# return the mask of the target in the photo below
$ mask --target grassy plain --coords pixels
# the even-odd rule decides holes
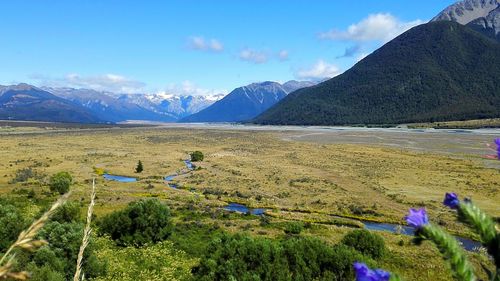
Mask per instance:
[[[75,178],[72,199],[87,203],[90,190],[89,181],[95,176],[94,167],[101,168],[112,174],[139,177],[139,182],[125,183],[106,181],[98,177],[98,190],[95,211],[97,217],[121,208],[131,201],[147,197],[155,197],[164,200],[173,210],[177,223],[213,225],[231,232],[246,232],[256,235],[272,237],[283,235],[283,226],[291,220],[312,223],[303,234],[316,236],[333,243],[337,242],[353,227],[360,227],[359,219],[403,224],[403,217],[409,207],[427,207],[432,220],[456,234],[470,236],[469,231],[456,221],[453,213],[442,206],[441,202],[445,192],[454,191],[463,196],[469,196],[483,209],[494,216],[500,217],[500,171],[495,168],[488,168],[486,161],[477,155],[463,154],[454,155],[369,144],[327,143],[291,141],[290,132],[243,130],[162,128],[158,127],[138,128],[65,129],[64,132],[41,128],[0,132],[0,196],[14,196],[24,190],[33,189],[38,197],[50,196],[43,184],[48,175],[61,171],[69,171]],[[434,248],[426,243],[423,247],[411,246],[410,237],[387,233],[380,233],[385,239],[392,257],[383,264],[386,268],[402,274],[406,280],[450,280],[449,272]],[[180,189],[172,189],[165,184],[163,177],[170,174],[187,172],[182,161],[193,150],[201,150],[205,155],[205,160],[197,165],[199,169],[174,178]],[[255,208],[266,208],[271,224],[263,223],[258,217],[224,213],[222,207],[230,202],[239,202]],[[12,183],[16,171],[29,167],[39,176],[26,182]],[[134,169],[139,159],[144,163],[144,172],[135,175]],[[478,254],[472,254],[477,262],[486,258]]]

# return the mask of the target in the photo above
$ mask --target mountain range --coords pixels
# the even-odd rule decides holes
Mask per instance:
[[[135,94],[115,94],[114,97],[121,101],[135,104],[143,108],[160,115],[171,118],[174,122],[182,118],[198,112],[206,108],[224,97],[224,94],[208,95],[177,95],[160,93],[158,94],[145,94],[141,95]]]
[[[199,111],[209,106],[224,96],[223,94],[208,96],[174,95],[164,94],[119,94],[88,89],[37,87],[23,83],[18,85],[0,86],[0,119],[45,121],[52,122],[99,123],[112,123],[130,120],[140,120],[170,122],[176,122],[181,118]]]
[[[39,88],[26,84],[20,84],[12,86],[0,86],[0,119],[13,120],[31,120],[53,122],[98,123],[102,123],[106,121],[93,114],[90,110],[80,105],[75,104],[68,100],[56,96]]]
[[[175,95],[163,93],[151,94],[121,94],[84,89],[44,87],[39,88],[26,84],[7,86],[0,86],[0,119],[88,123],[113,123],[134,120],[169,122],[178,122],[181,118],[183,122],[231,122],[248,120],[256,116],[279,101],[290,92],[303,87],[314,85],[314,82],[290,81],[282,85],[275,82],[256,83],[236,89],[224,98],[224,94],[210,95]],[[239,94],[243,88],[246,94]]]
[[[296,91],[252,121],[263,124],[324,125],[367,124],[391,124],[489,118],[500,118],[500,45],[489,32],[486,26],[483,31],[469,25],[472,23],[499,15],[496,1],[466,0],[449,7],[429,23],[412,28],[372,53],[343,74],[315,86]]]
[[[201,111],[180,120],[180,122],[239,122],[248,120],[257,116],[287,96],[287,94],[299,89],[315,85],[315,82],[305,81],[297,81],[293,80],[282,84],[275,82],[269,82],[255,83],[245,86],[237,88],[222,99]]]

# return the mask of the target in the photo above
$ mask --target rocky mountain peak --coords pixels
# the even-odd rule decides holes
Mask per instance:
[[[430,21],[454,21],[459,23],[465,25],[471,22],[480,18],[484,18],[489,16],[491,12],[497,9],[500,5],[500,0],[464,0],[456,3],[448,7]]]

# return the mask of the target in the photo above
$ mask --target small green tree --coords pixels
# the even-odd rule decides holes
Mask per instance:
[[[67,172],[60,172],[58,173],[53,175],[50,179],[49,187],[52,192],[58,192],[59,194],[63,194],[68,192],[72,183],[72,179],[71,175]]]
[[[135,168],[136,173],[141,173],[143,170],[143,165],[141,160],[139,160],[137,164],[136,169]]]
[[[196,162],[203,161],[204,157],[203,153],[200,151],[195,151],[190,154],[191,160],[192,162]]]
[[[149,200],[140,200],[129,204],[125,209],[113,212],[102,219],[99,224],[101,232],[107,234],[120,245],[124,246],[133,245],[139,246],[150,243],[155,243],[166,239],[171,234],[172,226],[170,211],[168,207],[157,199],[151,199]]]
[[[375,259],[382,257],[385,251],[385,244],[383,238],[377,234],[371,232],[363,229],[364,230],[355,230],[350,232],[342,238],[342,244],[351,247],[365,255]]]

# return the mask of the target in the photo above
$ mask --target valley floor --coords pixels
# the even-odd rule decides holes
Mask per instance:
[[[245,232],[258,236],[275,237],[283,234],[282,224],[288,221],[302,221],[311,223],[315,226],[306,230],[304,235],[316,236],[333,243],[339,241],[343,235],[359,224],[358,219],[403,224],[403,218],[409,207],[426,207],[432,220],[453,233],[470,237],[471,233],[455,220],[455,215],[441,204],[445,192],[453,191],[472,198],[480,207],[495,217],[500,217],[500,161],[484,159],[483,155],[488,154],[487,144],[500,135],[500,130],[448,131],[392,129],[266,127],[219,125],[182,125],[172,124],[152,127],[66,129],[30,128],[0,129],[0,182],[0,196],[11,196],[33,187],[38,197],[46,194],[40,183],[45,176],[61,171],[69,171],[76,181],[72,198],[87,203],[91,178],[97,177],[98,191],[95,212],[98,217],[123,207],[129,202],[148,197],[160,198],[170,206],[179,222],[193,221],[208,225],[215,224],[228,232]],[[408,280],[449,280],[449,272],[436,251],[429,243],[419,247],[411,245],[410,237],[381,232],[393,257],[384,264],[385,268],[401,273]],[[269,224],[263,225],[258,217],[233,214],[222,216],[224,206],[231,202],[242,203],[254,208],[264,208],[271,219]],[[183,160],[195,149],[205,153],[205,161],[196,164],[198,168],[186,174]],[[95,173],[96,168],[101,168],[111,174],[138,177],[138,182],[122,183],[104,180]],[[31,168],[39,175],[38,179],[26,182],[10,183],[16,172],[25,168]],[[173,179],[180,188],[174,189],[167,186],[164,177],[175,173],[184,174]],[[135,175],[134,169],[138,159],[144,163],[144,172]],[[477,261],[486,258],[471,253]]]

